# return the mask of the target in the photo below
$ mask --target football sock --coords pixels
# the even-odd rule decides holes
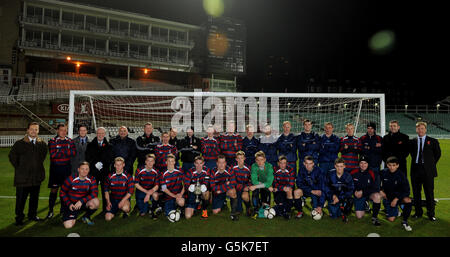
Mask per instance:
[[[290,213],[290,212],[292,208],[293,203],[293,199],[286,199],[285,203],[284,204],[284,211],[288,213]]]
[[[152,199],[151,201],[152,203],[150,209],[153,214],[156,208],[157,208],[158,202],[156,200]]]
[[[93,209],[87,208],[86,212],[84,216],[90,219],[92,214],[95,213],[96,209]]]
[[[295,199],[293,200],[294,204],[294,208],[295,207],[297,211],[302,212],[302,201],[300,197],[299,199]]]
[[[377,218],[379,211],[381,207],[381,203],[373,203],[373,210],[372,217]]]
[[[231,198],[230,196],[231,211],[232,214],[235,214],[236,213],[237,205],[237,198]]]
[[[207,210],[207,208],[209,204],[209,200],[202,199],[202,210]]]
[[[403,214],[402,212],[403,220],[403,221],[407,221],[410,215],[412,208],[412,204],[410,203],[405,203],[404,205]]]
[[[251,204],[250,201],[243,201],[247,211],[249,208],[251,208]]]
[[[57,197],[57,193],[56,192],[54,193],[50,192],[49,199],[49,212],[53,212],[54,206],[56,202]]]

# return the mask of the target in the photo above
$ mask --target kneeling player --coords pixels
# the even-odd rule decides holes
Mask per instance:
[[[324,205],[325,199],[325,194],[323,193],[324,181],[322,170],[314,164],[314,158],[311,156],[305,156],[303,163],[299,169],[298,175],[296,180],[297,188],[294,192],[294,204],[298,211],[296,218],[302,218],[302,208],[301,197],[311,197],[312,201],[312,206],[315,211],[322,215],[322,209]]]
[[[251,216],[252,212],[250,200],[250,190],[249,188],[251,184],[250,181],[251,175],[250,170],[245,164],[246,157],[245,156],[245,152],[239,150],[236,154],[236,159],[237,165],[233,167],[233,171],[235,175],[237,184],[236,189],[238,202],[236,211],[239,212],[243,211],[242,206],[242,200],[246,207],[247,216]]]
[[[286,219],[290,219],[290,214],[292,206],[293,196],[293,192],[295,184],[295,173],[292,168],[287,165],[287,158],[283,155],[279,157],[278,166],[274,174],[273,186],[274,198],[276,205],[275,209],[277,214],[279,214]],[[300,206],[301,208],[301,201]]]
[[[343,222],[348,222],[348,217],[352,211],[353,200],[352,196],[354,191],[354,186],[352,176],[348,172],[344,172],[345,166],[345,162],[343,158],[339,158],[335,160],[335,169],[330,170],[327,176],[324,188],[329,205],[328,206],[330,213],[331,218],[336,218],[341,216]]]
[[[177,205],[178,206],[183,208],[185,204],[185,200],[183,197],[185,190],[183,186],[184,174],[179,170],[175,169],[176,157],[170,153],[166,158],[167,170],[161,173],[160,178],[160,182],[161,190],[164,194],[164,208],[165,214],[167,217],[170,211],[178,209]]]
[[[227,167],[226,157],[223,155],[219,155],[217,161],[217,167],[211,173],[212,177],[210,181],[211,187],[213,194],[213,200],[212,204],[213,214],[218,214],[224,206],[224,201],[227,195],[230,197],[231,209],[231,219],[235,221],[239,219],[236,211],[237,205],[236,183],[236,179],[232,169],[228,168]]]
[[[202,214],[202,218],[206,219],[208,216],[207,208],[209,203],[210,196],[209,185],[210,176],[210,172],[208,168],[204,166],[205,162],[203,156],[196,156],[194,160],[194,167],[185,173],[184,178],[184,182],[185,188],[188,191],[187,196],[187,202],[185,211],[185,215],[186,219],[190,219],[193,215],[194,211],[197,207],[201,201]]]
[[[150,211],[151,218],[156,218],[155,211],[159,197],[158,188],[159,190],[159,173],[153,168],[155,163],[155,154],[147,154],[145,157],[145,166],[136,170],[135,187],[136,185],[136,203],[138,207],[141,216],[145,216],[145,214],[149,212],[149,205],[150,199],[152,203]]]
[[[252,192],[252,199],[256,214],[254,214],[254,218],[256,218],[257,213],[260,207],[270,206],[271,193],[273,190],[272,186],[274,177],[273,176],[274,172],[274,168],[270,163],[266,162],[266,158],[264,152],[260,151],[255,154],[255,161],[257,162],[252,165],[251,170],[252,186],[249,187]]]
[[[403,218],[402,225],[406,231],[412,231],[412,228],[409,226],[407,221],[410,215],[412,207],[411,199],[409,198],[410,190],[409,183],[406,177],[402,172],[398,170],[399,166],[399,160],[395,157],[389,157],[387,160],[387,168],[381,171],[380,175],[381,185],[381,189],[380,193],[383,199],[384,198],[383,202],[386,209],[386,214],[389,221],[393,222],[398,215],[398,205],[402,203],[404,204],[404,206],[402,214]]]
[[[373,171],[369,169],[369,164],[366,156],[361,156],[359,162],[359,169],[355,169],[350,172],[353,178],[354,188],[355,186],[354,199],[356,216],[359,220],[364,216],[366,208],[366,201],[370,199],[373,201],[372,223],[376,226],[380,226],[381,225],[377,217],[380,209],[381,204],[381,200],[379,182],[377,175]]]
[[[107,177],[105,184],[105,197],[107,205],[105,217],[106,221],[112,220],[118,211],[120,210],[124,211],[123,218],[127,218],[130,211],[130,205],[131,207],[130,199],[134,191],[134,181],[132,176],[124,172],[125,160],[121,157],[117,157],[114,161],[114,165],[115,171]]]
[[[84,223],[91,225],[95,224],[90,220],[90,216],[99,208],[98,191],[97,184],[94,177],[88,176],[89,172],[89,163],[83,161],[78,168],[78,177],[70,176],[64,181],[60,191],[60,195],[62,202],[62,208],[64,227],[68,229],[74,226],[79,212],[84,211],[86,212],[82,219]]]

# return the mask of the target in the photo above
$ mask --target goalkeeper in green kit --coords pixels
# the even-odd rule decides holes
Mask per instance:
[[[255,212],[259,212],[258,211],[260,207],[266,208],[270,206],[271,197],[271,193],[273,189],[272,185],[274,177],[273,175],[274,171],[273,167],[270,163],[266,162],[266,158],[264,152],[260,151],[255,154],[255,163],[251,167],[251,180],[252,184],[249,188],[252,192],[252,200]],[[252,216],[255,218],[259,215],[256,213]]]

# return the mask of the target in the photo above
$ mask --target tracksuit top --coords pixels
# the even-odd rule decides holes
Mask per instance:
[[[346,136],[341,138],[340,141],[340,147],[341,157],[344,159],[345,163],[346,169],[355,169],[359,167],[359,154],[361,150],[361,146],[359,138],[355,136],[350,136]],[[344,147],[346,144],[348,147],[346,150]]]
[[[373,193],[378,192],[380,191],[379,180],[378,175],[373,172],[373,171],[369,169],[365,171],[363,171],[359,168],[351,171],[350,173],[352,176],[355,189],[355,191],[363,191],[363,197],[367,197],[371,195]]]
[[[63,138],[57,136],[49,140],[48,144],[51,164],[58,165],[69,165],[70,163],[71,157],[75,156],[76,154],[76,148],[73,140],[67,137]]]
[[[382,144],[382,138],[379,136],[375,134],[373,136],[369,136],[368,133],[360,138],[361,148],[361,154],[367,156],[368,158],[369,167],[380,167],[382,160],[382,146],[378,147],[376,147],[377,142],[378,143]],[[367,150],[366,147],[371,147]]]
[[[291,132],[287,137],[283,134],[280,135],[280,136],[277,140],[276,144],[278,152],[278,156],[279,156],[283,155],[287,157],[288,162],[296,162],[297,160],[297,152],[296,137]]]
[[[254,163],[255,161],[255,155],[258,150],[259,142],[259,140],[253,136],[251,140],[247,137],[245,137],[242,142],[243,142],[243,150],[245,153],[245,158],[246,156],[245,163],[248,165],[250,165]]]
[[[302,189],[303,192],[307,193],[311,193],[312,190],[319,190],[323,191],[324,181],[322,180],[324,180],[321,169],[319,167],[315,166],[311,172],[308,172],[308,171],[304,165],[301,165],[299,169],[298,176],[297,174],[296,184],[298,188]]]
[[[133,176],[126,174],[128,173],[122,172],[121,174],[117,174],[115,171],[114,173],[109,175],[106,180],[105,185],[105,192],[110,192],[110,195],[112,199],[119,200],[123,199],[126,195],[128,193],[132,195],[133,195],[134,191],[134,181]]]
[[[232,169],[228,167],[222,172],[223,173],[219,172],[217,168],[214,169],[212,173],[212,178],[210,181],[212,191],[216,194],[220,189],[220,194],[226,192],[231,189],[236,187],[236,183],[237,184],[235,175]],[[228,184],[227,186],[227,182],[231,182]]]
[[[242,137],[238,134],[233,133],[233,134],[226,133],[226,134],[221,135],[219,138],[219,145],[221,153],[227,158],[235,159],[235,153],[242,149],[243,141]]]
[[[269,163],[265,161],[264,170],[260,169],[257,163],[254,163],[251,167],[251,180],[252,184],[256,186],[260,184],[264,184],[265,188],[269,188],[273,184],[274,176],[274,170],[273,166]]]
[[[220,153],[220,148],[218,139],[205,137],[201,139],[201,148],[202,156],[204,157],[205,161],[216,161],[217,157]]]
[[[258,151],[260,150],[264,152],[266,156],[267,161],[270,163],[277,163],[278,160],[277,147],[276,143],[278,138],[276,136],[270,135],[268,138],[266,135],[262,135],[259,139]]]
[[[59,193],[63,203],[67,206],[70,206],[70,204],[74,204],[79,201],[83,204],[85,204],[92,199],[97,198],[98,194],[98,187],[95,178],[89,176],[82,180],[79,177],[75,177],[71,175],[64,182]]]
[[[239,166],[237,165],[233,167],[233,172],[235,175],[237,184],[236,189],[238,191],[242,191],[246,186],[250,186],[251,184],[251,173],[250,169],[246,166],[244,164],[243,168],[239,168]]]
[[[177,194],[181,193],[183,186],[184,177],[183,173],[179,170],[175,169],[171,172],[165,169],[165,172],[160,174],[160,181],[161,191],[164,191],[164,189],[168,189],[171,193],[176,195]],[[174,199],[174,198],[165,193],[164,198],[165,200],[169,200]]]
[[[381,190],[385,192],[388,200],[391,201],[395,198],[402,200],[404,197],[408,197],[410,194],[410,188],[409,183],[405,175],[399,170],[393,173],[390,172],[388,168],[381,170],[380,174],[381,186]]]
[[[333,134],[329,137],[328,138],[325,134],[320,138],[319,151],[319,163],[334,163],[334,161],[338,158],[338,154],[340,149],[340,138]]]
[[[291,167],[287,166],[286,169],[282,170],[281,168],[275,168],[273,184],[273,187],[278,189],[278,191],[283,191],[284,186],[285,187],[290,187],[293,189],[295,185],[295,173]]]
[[[328,172],[324,188],[326,195],[327,199],[331,201],[333,200],[333,195],[335,195],[341,200],[351,198],[354,192],[354,188],[353,179],[349,172],[344,172],[340,178],[337,176],[335,168]]]
[[[304,158],[304,157],[309,155],[313,157],[314,158],[314,162],[317,163],[318,162],[320,145],[320,140],[319,135],[314,132],[307,133],[303,132],[301,132],[297,137],[297,146],[299,158],[302,162]]]
[[[159,175],[158,171],[153,168],[151,170],[147,170],[144,165],[144,167],[136,169],[135,183],[140,185],[142,187],[147,190],[151,189],[157,185],[159,185]]]

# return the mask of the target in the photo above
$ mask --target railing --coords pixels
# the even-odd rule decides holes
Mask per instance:
[[[386,105],[386,112],[403,113],[450,113],[450,106],[445,106],[437,104],[435,105]]]
[[[24,138],[25,135],[8,135],[4,136],[0,136],[0,147],[11,147],[16,141],[21,139]],[[39,135],[40,138],[46,142],[48,142],[50,139],[54,137],[54,135]]]

